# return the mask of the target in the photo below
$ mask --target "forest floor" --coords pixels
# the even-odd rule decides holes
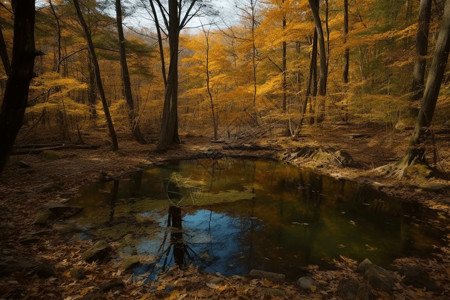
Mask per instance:
[[[109,150],[104,132],[91,133],[83,138],[87,144],[100,146],[95,149],[68,149],[45,151],[39,154],[23,154],[11,156],[8,165],[0,177],[0,299],[225,299],[332,299],[345,292],[337,287],[342,278],[354,278],[362,287],[367,284],[361,275],[355,272],[357,264],[349,259],[343,258],[336,262],[337,270],[323,271],[310,265],[311,275],[319,284],[305,291],[292,282],[276,282],[262,278],[257,279],[239,276],[225,277],[218,274],[206,274],[192,267],[182,270],[175,267],[153,283],[134,282],[118,263],[112,262],[87,264],[80,255],[92,246],[92,242],[74,237],[69,240],[56,224],[43,227],[35,224],[37,209],[49,203],[64,203],[74,197],[82,186],[106,176],[119,177],[157,162],[169,159],[188,158],[200,152],[214,153],[218,151],[225,155],[264,157],[278,157],[299,147],[310,146],[331,147],[348,152],[358,164],[357,168],[318,164],[315,160],[297,159],[291,163],[314,168],[319,172],[363,182],[373,185],[387,193],[408,201],[419,201],[448,217],[450,213],[450,129],[435,135],[436,163],[441,175],[426,180],[400,179],[383,175],[375,168],[394,162],[403,156],[411,130],[397,131],[375,126],[357,126],[353,124],[306,128],[299,138],[284,137],[280,138],[267,132],[264,136],[247,137],[245,143],[262,147],[251,150],[225,150],[222,143],[212,143],[208,137],[187,135],[180,146],[165,153],[157,153],[155,144],[141,145],[124,137],[120,139],[120,151],[115,153]],[[436,257],[428,259],[409,258],[397,261],[397,265],[408,263],[419,265],[429,272],[431,278],[442,288],[438,294],[420,288],[412,287],[398,281],[391,292],[383,292],[370,287],[370,291],[376,298],[389,299],[450,299],[450,248],[446,237],[447,244]],[[19,139],[17,145],[43,143],[42,139]],[[83,276],[74,275],[74,269],[81,270]]]

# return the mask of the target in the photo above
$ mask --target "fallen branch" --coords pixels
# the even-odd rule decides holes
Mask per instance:
[[[40,145],[42,146],[34,145],[28,145],[17,148],[13,151],[12,155],[29,154],[38,154],[43,152],[44,151],[54,150],[75,149],[96,149],[100,147],[97,145],[88,145],[66,144],[60,144],[58,145]]]

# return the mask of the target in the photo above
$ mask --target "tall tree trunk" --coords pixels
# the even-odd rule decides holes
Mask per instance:
[[[305,101],[303,103],[302,112],[302,116],[300,122],[300,126],[302,126],[304,120],[304,116],[306,113],[307,108],[307,104],[311,101],[311,90],[313,83],[314,71],[315,67],[317,64],[317,31],[318,30],[314,29],[314,36],[312,42],[312,46],[311,58],[310,62],[309,75],[305,97]]]
[[[282,44],[282,62],[283,82],[283,108],[283,113],[286,113],[287,109],[287,44],[285,39]],[[282,29],[283,27],[283,36],[285,36],[284,32],[286,28],[286,16],[283,12]],[[283,5],[284,4],[285,0],[282,0]]]
[[[257,80],[256,73],[257,69],[256,58],[256,43],[255,39],[256,39],[255,33],[256,25],[256,18],[255,14],[256,2],[258,0],[250,0],[251,8],[251,26],[252,48],[252,61],[253,89],[253,113],[254,121],[257,122],[257,111],[256,107],[257,85]]]
[[[122,80],[123,90],[123,94],[125,98],[128,108],[128,115],[131,128],[133,135],[135,139],[138,143],[145,144],[146,142],[143,135],[140,130],[138,118],[134,105],[132,94],[130,77],[127,63],[125,41],[122,23],[122,11],[121,0],[115,0],[116,16],[116,20],[119,42],[120,60]]]
[[[0,28],[0,55],[5,71],[6,75],[8,76],[11,70],[11,66],[8,55],[7,49],[2,30],[1,25]]]
[[[444,11],[442,22],[437,41],[431,66],[429,71],[425,88],[422,99],[421,106],[416,122],[414,131],[410,140],[408,149],[406,154],[400,163],[407,166],[418,160],[424,161],[424,157],[425,151],[424,146],[421,142],[421,139],[424,135],[425,129],[430,126],[434,113],[443,77],[446,67],[450,50],[450,0],[447,0]]]
[[[92,62],[94,66],[95,73],[98,92],[100,93],[102,103],[110,136],[112,141],[112,150],[117,152],[118,148],[118,143],[117,138],[111,117],[107,103],[103,86],[101,78],[100,70],[97,58],[91,36],[91,34],[82,14],[78,0],[73,0],[74,5],[76,9],[77,15],[80,23],[83,29],[88,45],[88,47]]]
[[[210,101],[211,110],[213,126],[214,134],[214,140],[218,140],[218,126],[214,108],[214,105],[213,98],[210,86],[210,80],[209,59],[210,46],[209,41],[209,31],[210,30],[206,31],[202,23],[202,29],[205,37],[206,43],[206,61],[205,65],[206,79],[207,91]]]
[[[153,3],[153,0],[149,0],[151,7],[154,20],[157,33],[158,42],[160,55],[161,65],[161,70],[164,83],[165,88],[167,85],[166,69],[165,64],[164,52],[160,26],[159,21],[155,7]]]
[[[299,94],[299,97],[301,97],[301,93],[300,95],[302,84],[302,73],[300,68],[299,67],[297,73],[296,71],[296,76],[297,90]],[[301,46],[300,41],[297,41],[296,43],[296,47],[297,59],[299,59],[300,55]]]
[[[346,43],[349,30],[348,10],[348,0],[344,0],[344,43]],[[349,49],[350,48],[346,47],[344,56],[345,62],[343,77],[344,82],[346,85],[349,81],[348,77],[349,73]]]
[[[170,60],[169,70],[167,84],[165,91],[165,98],[163,110],[163,116],[160,134],[158,144],[158,150],[162,151],[166,150],[171,146],[179,143],[178,126],[177,101],[178,95],[178,61],[179,39],[179,29],[178,4],[176,0],[168,0],[169,4],[169,38]]]
[[[429,28],[431,13],[432,0],[421,0],[420,3],[418,25],[418,30],[416,38],[416,58],[413,72],[412,95],[411,100],[416,101],[422,98],[424,90],[424,83],[426,64],[426,60],[425,56],[427,55],[428,47],[428,42]],[[413,117],[417,116],[418,110],[417,108],[412,108],[411,113]]]
[[[18,133],[22,125],[24,115],[28,100],[29,84],[33,77],[34,60],[36,55],[34,36],[35,14],[35,0],[23,0],[19,2],[17,1],[12,2],[15,16],[14,21],[14,34],[11,67],[7,82],[4,96],[0,111],[0,172],[4,169],[9,155]]]
[[[51,10],[56,22],[57,32],[57,40],[58,38],[57,45],[58,43],[57,48],[57,61],[55,62],[56,64],[54,69],[58,74],[60,70],[60,66],[59,62],[61,61],[61,32],[60,21],[53,4],[52,1],[53,0],[49,0],[49,3]]]
[[[319,0],[309,0],[310,6],[313,14],[315,26],[317,31],[320,56],[320,58],[319,93],[320,96],[326,96],[327,76],[327,60],[325,46],[324,36],[321,22],[319,14]]]
[[[89,108],[91,115],[92,120],[97,118],[97,116],[96,104],[97,98],[96,79],[95,76],[95,68],[91,57],[89,52],[87,56],[88,62],[89,81],[88,88],[88,96]]]
[[[344,84],[347,85],[349,81],[349,66],[350,52],[348,47],[345,47],[345,55],[344,53],[345,64],[344,68],[343,75]],[[349,30],[348,8],[348,0],[344,0],[344,43],[347,43],[347,38]],[[344,111],[345,109],[345,115],[343,119],[346,122],[348,122],[348,99],[345,104]]]

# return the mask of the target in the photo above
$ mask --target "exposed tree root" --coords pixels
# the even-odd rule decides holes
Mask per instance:
[[[424,156],[424,149],[410,149],[402,159],[397,162],[379,167],[375,170],[384,175],[390,176],[398,178],[420,178],[425,179],[431,177],[433,173],[432,169],[427,163]]]

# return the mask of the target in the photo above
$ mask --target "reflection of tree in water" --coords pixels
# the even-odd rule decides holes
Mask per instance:
[[[117,200],[117,197],[119,189],[119,180],[115,179],[114,182],[113,188],[111,192],[110,196],[108,200],[110,208],[109,220],[109,224],[112,224],[114,216],[115,208]]]
[[[162,267],[163,271],[169,266],[172,260],[172,255],[175,264],[177,264],[181,268],[185,266],[185,256],[191,260],[193,260],[189,252],[189,249],[192,253],[193,251],[185,241],[183,235],[182,218],[182,214],[181,207],[171,205],[169,208],[168,215],[167,225],[168,229],[165,233],[162,243],[158,252],[161,252],[163,250],[162,257],[164,260]],[[166,249],[162,248],[166,245],[167,235],[170,234],[169,240],[169,244]]]
[[[166,194],[170,203],[167,221],[167,230],[165,231],[163,240],[157,253],[162,253],[161,258],[164,258],[162,266],[163,271],[169,266],[173,258],[174,263],[178,265],[181,268],[185,266],[186,261],[185,256],[192,261],[192,257],[189,252],[190,251],[195,254],[191,247],[185,241],[183,236],[182,215],[181,207],[177,205],[182,199],[179,187],[177,183],[169,179],[165,184],[166,190]],[[166,243],[169,234],[169,243],[166,249],[163,249]]]

